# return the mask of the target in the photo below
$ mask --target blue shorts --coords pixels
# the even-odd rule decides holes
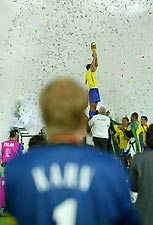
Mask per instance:
[[[96,102],[100,102],[100,97],[98,88],[93,88],[89,90],[89,102],[92,103]]]

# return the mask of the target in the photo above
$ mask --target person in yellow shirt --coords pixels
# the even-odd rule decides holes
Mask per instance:
[[[136,133],[138,140],[140,152],[142,152],[149,149],[148,148],[148,147],[146,143],[146,135],[148,128],[147,121],[148,123],[148,118],[145,116],[141,116],[140,123],[140,124],[136,132]]]
[[[99,93],[97,80],[96,77],[95,72],[98,66],[98,59],[96,51],[93,51],[92,55],[93,59],[91,63],[86,66],[87,71],[85,77],[85,83],[88,84],[89,88],[89,99],[90,105],[89,114],[89,118],[92,118],[95,114],[96,116],[96,111],[97,103],[100,102],[100,97]]]
[[[116,131],[116,134],[115,135],[117,139],[119,146],[121,150],[125,149],[127,146],[128,141],[129,139],[125,134],[121,128],[122,127],[124,127],[125,130],[130,130],[129,121],[129,120],[127,117],[123,117],[122,120],[122,125],[115,125],[114,127]]]
[[[129,119],[127,117],[123,117],[122,120],[122,125],[115,125],[114,127],[116,131],[116,132],[115,136],[119,147],[121,152],[120,155],[121,153],[121,159],[123,163],[127,166],[129,165],[131,160],[131,156],[128,154],[130,153],[125,151],[125,150],[127,146],[129,139],[126,135],[124,131],[125,130],[129,131],[130,130]]]

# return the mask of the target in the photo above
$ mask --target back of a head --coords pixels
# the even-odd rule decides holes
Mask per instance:
[[[17,134],[18,136],[18,130],[14,129],[10,131],[10,138],[15,138],[16,136]]]
[[[88,98],[86,90],[83,87],[73,80],[68,78],[65,78],[61,79],[57,79],[47,85],[42,92],[40,96],[40,107],[42,112],[42,116],[49,132],[60,133],[71,132],[79,130],[81,127],[81,120],[82,122],[84,116],[84,112],[87,106],[88,102]]]
[[[31,139],[30,137],[29,144],[29,148],[34,147],[42,146],[46,144],[47,144],[47,142],[45,138],[43,136],[39,135],[34,135]]]
[[[149,148],[153,150],[153,124],[151,124],[148,129],[146,135],[146,142]]]
[[[106,111],[105,106],[104,108],[103,106],[99,108],[99,114],[104,115],[106,115]]]

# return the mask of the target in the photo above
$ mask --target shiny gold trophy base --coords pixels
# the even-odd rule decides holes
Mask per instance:
[[[97,43],[93,42],[91,44],[91,49],[93,53],[96,53],[96,44]]]

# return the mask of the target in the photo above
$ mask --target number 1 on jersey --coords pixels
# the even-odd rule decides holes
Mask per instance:
[[[76,224],[77,208],[77,201],[75,199],[71,198],[70,198],[66,200],[61,203],[54,208],[53,213],[53,218],[57,225],[74,225]]]

